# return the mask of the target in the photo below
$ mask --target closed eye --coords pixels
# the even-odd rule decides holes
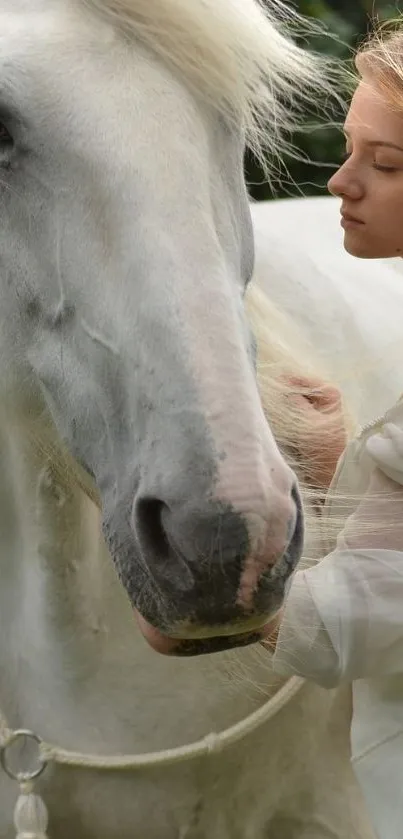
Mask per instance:
[[[377,170],[383,172],[387,172],[392,173],[397,171],[397,167],[392,167],[379,164],[378,165],[375,161],[373,167]]]
[[[383,165],[379,164],[374,161],[373,164],[373,168],[379,171],[387,173],[392,173],[398,171],[397,167]],[[345,152],[341,157],[342,163],[346,162],[351,156],[351,152]]]

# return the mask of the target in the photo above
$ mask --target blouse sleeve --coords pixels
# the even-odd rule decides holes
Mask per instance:
[[[403,432],[394,425],[391,429],[386,426],[381,433],[368,439],[366,449],[376,465],[366,493],[340,535],[335,550],[314,567],[296,573],[291,586],[280,630],[273,663],[276,671],[287,675],[296,674],[330,688],[341,682],[370,677],[403,673]]]

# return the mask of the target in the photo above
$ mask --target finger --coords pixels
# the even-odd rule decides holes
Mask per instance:
[[[285,382],[292,388],[297,388],[299,392],[294,395],[301,396],[314,402],[319,406],[324,407],[341,404],[341,394],[338,388],[333,385],[328,384],[322,379],[314,377],[296,376],[283,376],[279,379]]]
[[[342,399],[340,391],[332,385],[322,384],[320,388],[315,388],[304,394],[304,398],[314,406],[316,410],[327,411],[332,411],[340,410],[342,406]]]
[[[294,409],[304,414],[317,417],[316,423],[321,416],[326,427],[328,426],[330,421],[334,423],[337,414],[340,413],[339,425],[344,426],[342,414],[340,407],[340,401],[328,400],[324,397],[315,395],[301,395],[294,393],[286,395],[287,401],[291,403]]]

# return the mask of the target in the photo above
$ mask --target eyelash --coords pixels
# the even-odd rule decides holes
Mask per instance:
[[[392,173],[397,171],[397,167],[391,167],[383,166],[380,164],[376,164],[374,161],[373,166],[373,168],[378,171],[380,171],[386,173]],[[342,161],[343,163],[347,161],[351,156],[351,153],[345,153],[342,157]]]
[[[396,167],[389,167],[374,163],[373,166],[376,170],[387,173],[392,173],[397,171]]]

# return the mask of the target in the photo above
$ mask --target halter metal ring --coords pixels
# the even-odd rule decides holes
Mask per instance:
[[[19,729],[13,732],[2,747],[0,747],[0,763],[4,771],[11,779],[22,783],[32,781],[39,777],[45,771],[47,764],[46,759],[41,755],[40,750],[42,743],[41,738],[30,730]],[[16,772],[10,767],[7,754],[11,747],[23,739],[27,740],[33,743],[37,746],[37,757],[36,755],[37,768],[32,770]]]

